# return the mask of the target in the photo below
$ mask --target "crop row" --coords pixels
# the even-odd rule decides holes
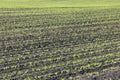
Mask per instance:
[[[91,74],[95,72],[100,72],[100,74],[103,70],[108,69],[111,67],[115,68],[120,66],[120,13],[119,15],[120,11],[119,9],[111,8],[104,8],[99,9],[93,8],[92,9],[88,8],[48,8],[42,9],[35,9],[32,11],[33,9],[0,9],[0,80],[22,80],[26,79],[39,80],[60,80],[64,79],[67,80],[71,78],[76,78],[78,75],[81,79],[81,77],[86,75],[87,74]]]

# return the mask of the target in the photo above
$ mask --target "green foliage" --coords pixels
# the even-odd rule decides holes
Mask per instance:
[[[32,80],[32,78],[30,77],[28,77],[23,80]]]

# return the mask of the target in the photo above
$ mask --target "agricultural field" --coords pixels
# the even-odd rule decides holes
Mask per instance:
[[[73,6],[72,2],[66,3],[62,5],[59,4],[57,7],[48,5],[44,5],[46,2],[39,0],[44,3],[39,7],[38,0],[36,0],[36,6],[30,4],[33,0],[21,0],[20,4],[24,4],[21,6],[10,6],[10,9],[7,4],[11,4],[12,5],[15,0],[4,0],[0,0],[1,4],[0,13],[0,80],[120,80],[120,8],[117,2],[120,2],[120,1],[116,0],[113,2],[108,2],[111,4],[107,5],[106,6],[107,0],[101,0],[100,6],[96,6],[99,2],[94,2],[96,0],[90,0],[95,3],[93,3],[87,0],[83,2],[81,6],[76,3]],[[50,3],[47,4],[61,3],[59,0],[52,1],[54,0],[48,0]],[[24,1],[31,1],[25,5]],[[85,3],[91,3],[87,7]],[[7,1],[8,2],[6,5],[4,5]],[[18,1],[16,0],[16,5]],[[104,1],[105,3],[101,5]],[[77,1],[83,1],[79,0]],[[67,4],[67,6],[64,5]],[[113,0],[108,0],[111,1]]]

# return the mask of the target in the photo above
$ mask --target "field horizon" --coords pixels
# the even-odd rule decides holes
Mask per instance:
[[[110,6],[115,7],[119,7],[120,5],[120,1],[118,0],[113,0],[115,1],[111,0],[89,0],[91,1],[87,0],[73,0],[75,1],[71,0],[33,0],[35,1],[31,0],[0,0],[0,8],[41,8],[48,7],[46,8],[51,7],[98,7],[102,6],[107,7],[112,7]]]

